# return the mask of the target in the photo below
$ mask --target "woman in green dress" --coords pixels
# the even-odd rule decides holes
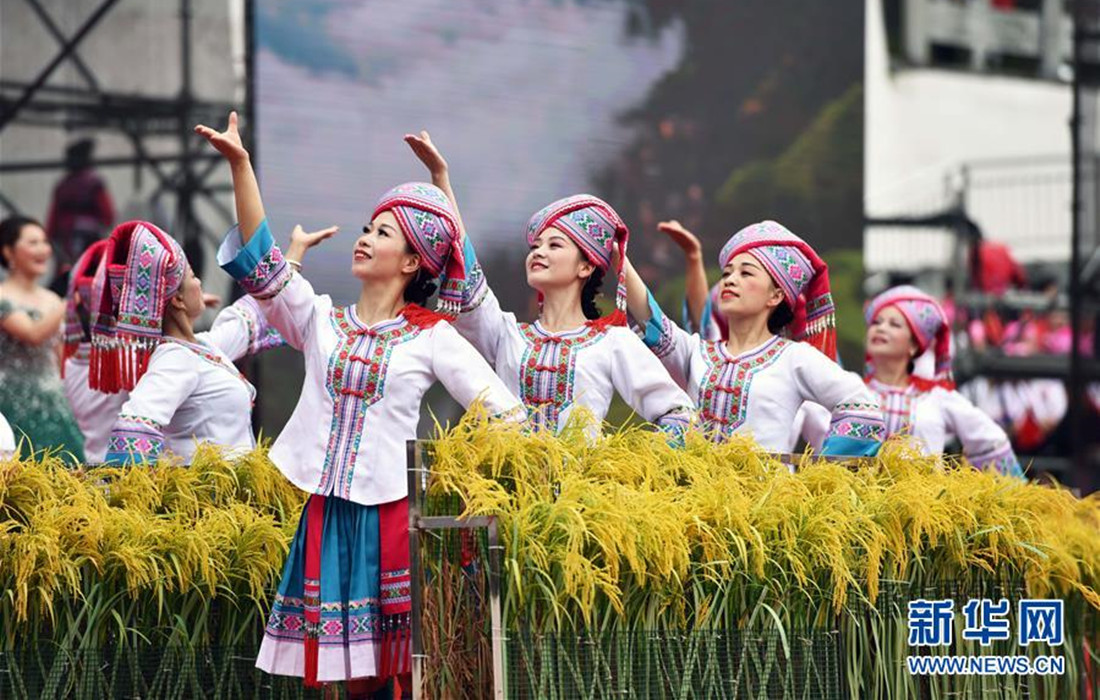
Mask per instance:
[[[0,286],[0,412],[12,427],[22,458],[46,450],[60,452],[66,461],[83,462],[83,440],[65,396],[59,372],[59,331],[64,314],[64,304],[61,298],[38,283],[49,267],[52,249],[44,230],[38,222],[24,217],[11,217],[0,222],[0,263],[8,274]]]

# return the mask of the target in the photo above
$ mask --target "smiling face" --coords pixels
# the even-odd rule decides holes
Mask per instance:
[[[583,284],[592,274],[595,268],[569,236],[558,228],[551,226],[542,231],[531,246],[526,261],[526,272],[528,285],[544,294],[552,290],[565,288],[578,283]]]
[[[353,249],[351,271],[359,280],[387,280],[398,276],[415,274],[420,266],[420,256],[413,252],[400,228],[396,216],[389,210],[380,213],[364,228]]]
[[[783,293],[760,262],[749,253],[745,252],[734,256],[723,270],[718,295],[718,309],[722,316],[733,321],[770,313],[784,301]]]
[[[34,223],[27,223],[22,226],[14,243],[4,246],[1,252],[8,270],[21,273],[36,278],[46,274],[52,255],[52,247],[42,227]]]
[[[867,331],[866,347],[868,355],[873,359],[893,360],[913,358],[917,353],[918,346],[913,334],[904,316],[899,309],[891,305],[883,308],[873,317]]]

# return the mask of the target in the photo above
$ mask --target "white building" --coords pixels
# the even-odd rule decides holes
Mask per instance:
[[[1071,75],[1065,61],[1070,49],[1070,28],[1058,0],[1032,0],[1035,9],[994,9],[991,0],[899,0],[901,26],[893,59],[888,46],[883,0],[866,0],[865,211],[869,217],[920,216],[944,210],[964,191],[966,210],[989,238],[1008,242],[1021,262],[1064,261],[1069,257],[1071,177],[1070,156]],[[868,228],[865,238],[865,265],[869,271],[944,268],[951,258],[951,237],[940,229],[903,229]],[[1011,59],[1033,73],[1029,78],[1007,75],[1003,66]],[[962,59],[952,68],[936,64],[943,54]]]

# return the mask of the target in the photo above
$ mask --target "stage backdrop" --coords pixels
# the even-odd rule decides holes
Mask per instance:
[[[404,133],[428,129],[448,159],[466,225],[476,242],[490,282],[509,309],[529,318],[533,306],[522,268],[524,222],[541,206],[569,193],[590,192],[609,200],[632,227],[631,257],[665,303],[678,308],[682,287],[682,256],[654,228],[660,219],[677,218],[703,238],[710,266],[725,239],[741,226],[765,218],[777,219],[829,254],[843,316],[856,340],[861,266],[863,3],[792,0],[511,0],[288,0],[256,4],[257,159],[269,217],[281,242],[296,222],[310,229],[339,224],[342,233],[310,254],[305,272],[319,292],[331,294],[338,303],[353,303],[359,288],[349,271],[351,247],[381,193],[397,183],[428,177],[401,139]],[[264,358],[261,394],[264,430],[271,436],[282,426],[297,397],[301,360],[288,350]],[[445,416],[453,414],[446,402],[432,404]]]

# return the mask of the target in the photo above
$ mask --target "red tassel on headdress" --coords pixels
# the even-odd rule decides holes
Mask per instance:
[[[789,326],[792,338],[807,343],[816,348],[832,360],[837,361],[837,347],[835,309],[831,295],[827,265],[814,254],[811,258],[817,271],[794,307],[794,318]]]

